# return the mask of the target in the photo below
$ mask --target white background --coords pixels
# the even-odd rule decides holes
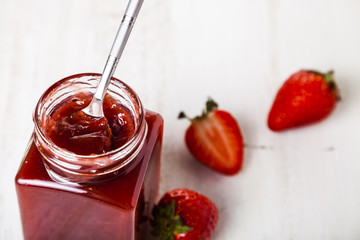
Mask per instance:
[[[185,187],[204,193],[216,203],[220,212],[220,221],[212,239],[219,240],[250,239],[309,239],[340,240],[360,239],[360,60],[360,0],[145,0],[138,19],[115,75],[129,84],[139,95],[147,108],[161,113],[165,121],[161,176],[161,193],[177,187]],[[101,72],[127,3],[122,0],[0,0],[0,239],[11,240],[22,239],[21,226],[13,180],[33,129],[32,113],[39,96],[54,82],[69,75],[84,72]],[[308,68],[326,71],[333,68],[343,99],[329,118],[319,124],[274,134],[266,127],[266,118],[276,92],[284,80],[295,71]],[[185,147],[183,139],[188,122],[177,120],[178,111],[184,110],[191,116],[201,112],[208,95],[217,100],[221,108],[231,112],[241,127],[246,145],[243,171],[230,178],[214,172],[194,160]]]

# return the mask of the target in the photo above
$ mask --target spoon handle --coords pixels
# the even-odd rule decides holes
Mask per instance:
[[[109,55],[100,80],[99,84],[93,97],[93,101],[102,101],[105,95],[108,86],[117,66],[119,60],[121,56],[126,44],[137,16],[139,12],[143,2],[143,0],[129,0],[129,2],[116,36]]]

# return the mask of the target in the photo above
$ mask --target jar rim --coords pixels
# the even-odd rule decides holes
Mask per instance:
[[[131,95],[131,99],[138,109],[138,117],[133,120],[137,122],[134,133],[126,143],[120,147],[104,153],[87,155],[77,154],[64,148],[57,146],[46,134],[43,121],[43,112],[44,104],[49,100],[54,101],[50,97],[66,83],[71,83],[71,81],[92,80],[94,79],[99,80],[102,74],[97,73],[79,73],[64,78],[58,81],[49,87],[40,98],[35,108],[33,116],[33,120],[35,124],[35,144],[48,146],[56,157],[49,160],[41,150],[40,152],[47,161],[66,171],[74,173],[78,173],[79,166],[86,167],[92,167],[90,172],[88,173],[83,170],[79,170],[83,174],[93,174],[102,175],[106,174],[110,171],[115,171],[129,164],[134,157],[133,155],[137,153],[136,149],[141,148],[144,143],[147,127],[145,119],[145,112],[140,99],[133,89],[119,79],[113,77],[109,87],[113,86],[117,84],[122,87]],[[123,159],[115,168],[116,159]],[[61,158],[61,162],[57,161]]]

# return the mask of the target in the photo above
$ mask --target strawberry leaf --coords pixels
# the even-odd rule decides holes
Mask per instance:
[[[150,221],[153,228],[151,232],[154,236],[160,237],[161,240],[174,240],[174,235],[186,233],[192,230],[193,228],[185,225],[179,215],[175,215],[175,199],[170,204],[166,204],[161,206],[155,205],[153,209],[153,219]]]
[[[186,114],[184,112],[180,112],[178,116],[178,119],[187,118]]]
[[[206,103],[206,113],[208,113],[216,109],[217,109],[218,105],[212,98],[209,98]]]
[[[183,222],[180,216],[178,215],[177,214],[174,218],[174,222],[176,223],[174,230],[174,234],[179,234],[186,233],[192,230],[193,228],[183,224]]]

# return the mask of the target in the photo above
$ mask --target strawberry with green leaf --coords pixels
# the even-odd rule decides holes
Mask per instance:
[[[295,73],[286,80],[279,90],[276,96],[268,116],[268,125],[271,130],[276,131],[280,131],[308,124],[320,121],[328,117],[335,108],[338,100],[340,99],[338,90],[333,75],[333,71],[322,73],[316,71],[302,70]]]
[[[186,145],[195,158],[207,166],[218,172],[229,175],[234,175],[241,169],[243,161],[243,139],[241,131],[234,117],[229,112],[218,109],[218,104],[210,98],[206,103],[206,107],[203,111],[201,115],[194,118],[189,118],[182,111],[179,115],[179,118],[187,118],[191,123],[186,131],[185,138]]]
[[[209,240],[215,229],[219,216],[217,207],[209,198],[194,191],[187,189],[182,188],[178,189],[175,189],[168,192],[163,196],[153,210],[153,219],[151,219],[152,231],[152,235],[159,237],[160,240]]]

